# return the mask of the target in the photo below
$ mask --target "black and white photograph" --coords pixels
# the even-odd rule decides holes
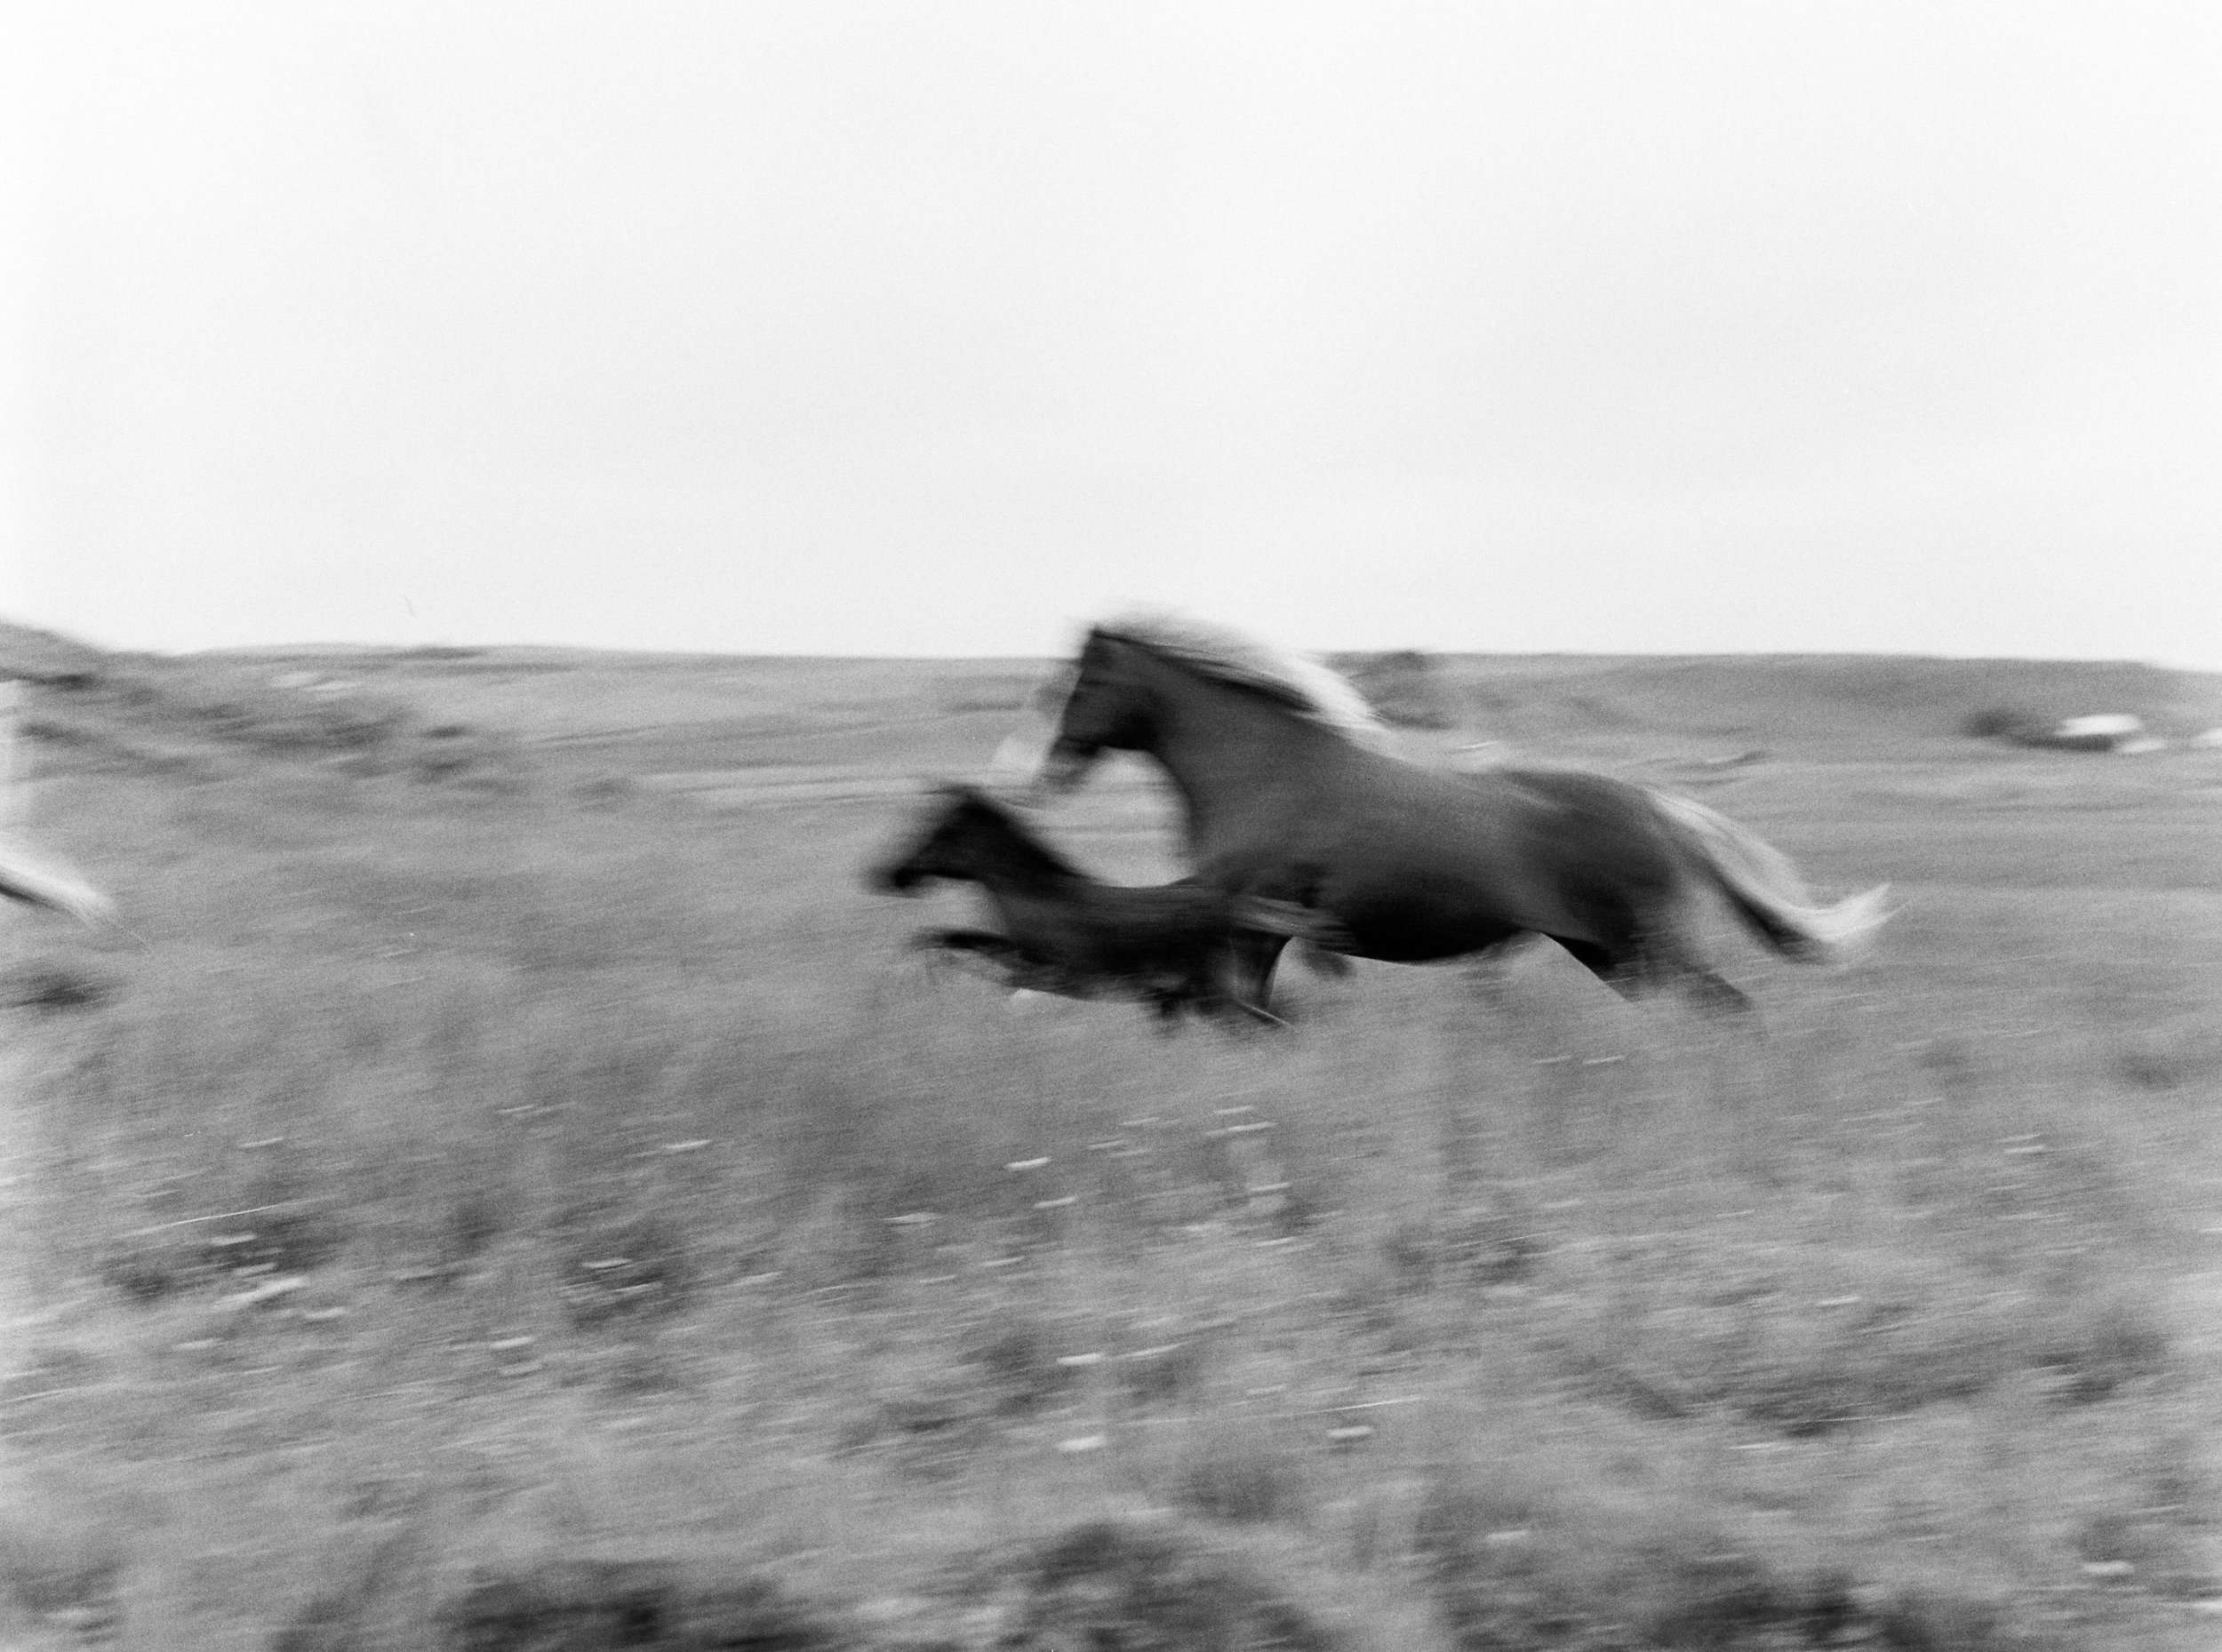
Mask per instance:
[[[0,1652],[2214,1652],[2222,1638],[2222,12],[2140,0],[19,0],[0,34]]]

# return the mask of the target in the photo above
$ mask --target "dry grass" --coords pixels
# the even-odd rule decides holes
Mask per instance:
[[[99,940],[18,924],[8,967],[109,983],[102,995],[14,1010],[16,1252],[28,1328],[9,1354],[0,1425],[22,1473],[0,1531],[0,1571],[25,1622],[120,1608],[125,1645],[180,1648],[434,1644],[436,1607],[601,1646],[636,1597],[659,1645],[707,1644],[755,1610],[793,1646],[1063,1646],[1447,1648],[1889,1646],[2190,1648],[2209,1643],[2222,1572],[2210,1425],[2218,1399],[2212,958],[2222,908],[2178,885],[2211,778],[2187,755],[2110,810],[2054,757],[2005,770],[2027,802],[1938,793],[1942,770],[1810,759],[1758,770],[1721,799],[1831,880],[1896,879],[1911,899],[1877,962],[1837,978],[1747,964],[1766,1033],[1722,1033],[1674,1004],[1626,1008],[1544,950],[1489,1001],[1453,972],[1364,967],[1347,986],[1294,981],[1309,1015],[1295,1038],[1159,1037],[1121,1007],[1051,1003],[1016,1015],[976,980],[928,977],[899,945],[921,914],[854,886],[903,803],[707,813],[619,786],[582,801],[553,762],[508,793],[266,764],[201,784],[54,747],[41,828],[116,890],[133,932]],[[1010,693],[1005,674],[935,678],[953,703]],[[859,668],[828,719],[869,724],[874,678]],[[439,657],[412,669],[487,682],[484,659]]]

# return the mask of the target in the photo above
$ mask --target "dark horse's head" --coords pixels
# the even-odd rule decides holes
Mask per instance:
[[[1155,720],[1151,693],[1137,670],[1134,646],[1099,627],[1089,632],[1082,650],[1064,677],[1045,690],[1045,698],[1062,690],[1061,700],[1044,706],[1044,714],[1056,719],[1055,732],[1042,762],[1037,779],[1043,789],[1058,794],[1075,787],[1104,750],[1139,750],[1147,746],[1154,734]]]
[[[873,868],[867,878],[871,886],[887,892],[916,893],[921,884],[932,878],[971,879],[980,866],[979,848],[985,835],[1008,836],[1013,826],[1004,810],[983,792],[972,786],[951,783],[935,789],[941,804],[928,816],[926,825],[906,852]]]

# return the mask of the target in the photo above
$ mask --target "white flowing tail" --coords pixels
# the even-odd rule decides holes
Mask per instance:
[[[1784,956],[1807,962],[1842,962],[1857,956],[1893,912],[1886,902],[1888,885],[1881,885],[1830,906],[1818,905],[1790,859],[1745,826],[1696,800],[1646,786],[1643,789],[1685,847],[1741,914]]]
[[[33,856],[18,845],[0,839],[0,895],[30,905],[46,907],[90,922],[113,915],[113,906],[108,898],[72,872]]]

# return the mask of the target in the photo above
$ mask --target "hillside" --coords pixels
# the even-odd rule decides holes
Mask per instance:
[[[1052,660],[839,658],[664,654],[543,647],[266,648],[168,657],[109,654],[23,626],[0,626],[0,672],[33,683],[24,731],[51,747],[74,746],[84,760],[218,772],[236,761],[271,756],[341,762],[363,770],[511,780],[528,768],[579,775],[638,776],[764,768],[963,771],[978,768],[1014,725]],[[1443,746],[1485,740],[1522,754],[1603,762],[1710,761],[1754,749],[1810,760],[1866,760],[1988,751],[1959,731],[1970,713],[2005,706],[2042,722],[2094,712],[2130,712],[2177,738],[2222,723],[2222,676],[2113,661],[1968,660],[1895,656],[1512,656],[1455,654],[1428,659],[1433,695],[1451,726],[1419,741]]]
[[[0,957],[10,1078],[0,1096],[0,1646],[93,1640],[194,1652],[403,1647],[775,1646],[875,1652],[1046,1652],[1075,1645],[1424,1652],[1541,1647],[1760,1652],[1818,1644],[2031,1652],[2208,1652],[2222,1592],[2222,1052],[2212,844],[2222,752],[2109,759],[1960,738],[1957,718],[1999,699],[2187,717],[2216,682],[2127,666],[1875,659],[1463,658],[1398,665],[1461,723],[1411,735],[1479,763],[1514,751],[1695,789],[1793,858],[1824,899],[1888,882],[1898,909],[1870,958],[1837,971],[1794,968],[1716,920],[1704,943],[1757,1017],[1722,1022],[1674,997],[1625,1004],[1547,943],[1492,969],[1283,970],[1286,1034],[1160,1033],[1134,1005],[1017,998],[920,954],[915,933],[983,912],[973,890],[881,893],[867,874],[916,834],[918,777],[975,767],[1022,721],[1045,661],[766,659],[460,647],[124,657],[8,633],[39,677],[25,693],[35,834],[116,899],[114,927],[20,912]],[[1036,818],[1079,865],[1129,883],[1178,875],[1181,834],[1160,791],[1099,778]]]
[[[1883,747],[1958,738],[1961,723],[1972,713],[1994,707],[2012,708],[2043,722],[2094,712],[2130,712],[2162,731],[2185,737],[2222,722],[2222,674],[2178,671],[2131,662],[1945,658],[1907,656],[1508,657],[1459,655],[1441,658],[1436,668],[1458,698],[1464,722],[1516,739],[1648,730],[1796,746],[1806,742]]]
[[[109,657],[99,650],[52,632],[0,619],[0,677],[41,682],[63,681],[81,673],[96,669]]]

